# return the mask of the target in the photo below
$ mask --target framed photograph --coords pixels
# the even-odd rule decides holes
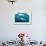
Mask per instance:
[[[19,25],[17,24],[21,25],[26,24],[27,25],[28,24],[32,24],[32,12],[26,11],[16,11],[13,16],[13,24],[15,24]]]

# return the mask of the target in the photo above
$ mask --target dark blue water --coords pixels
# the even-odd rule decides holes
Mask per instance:
[[[17,13],[15,16],[15,22],[29,22],[29,15],[26,13]]]

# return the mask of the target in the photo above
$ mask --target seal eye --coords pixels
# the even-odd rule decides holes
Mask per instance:
[[[15,22],[29,22],[29,15],[26,13],[19,13],[15,14]]]

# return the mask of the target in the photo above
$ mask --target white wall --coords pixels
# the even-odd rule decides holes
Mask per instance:
[[[44,4],[45,0],[44,1],[42,0],[31,0],[33,1],[29,0],[20,0],[22,1],[18,0],[16,2],[16,4],[15,2],[13,6],[11,3],[7,2],[7,0],[0,0],[0,40],[8,40],[15,39],[16,38],[18,33],[21,32],[26,32],[30,34],[31,34],[32,39],[38,40],[38,41],[42,40],[46,40],[46,35],[45,37],[46,33],[46,13],[45,13],[46,11],[45,6],[45,2]],[[12,22],[12,17],[16,10],[20,10],[27,9],[25,10],[30,9],[31,9],[32,6],[32,25],[14,25]]]

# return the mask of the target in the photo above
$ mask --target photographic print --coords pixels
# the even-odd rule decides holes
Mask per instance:
[[[21,24],[19,25],[24,24],[32,24],[32,12],[22,11],[18,11],[16,12],[15,13],[13,19],[13,23],[16,24]]]

